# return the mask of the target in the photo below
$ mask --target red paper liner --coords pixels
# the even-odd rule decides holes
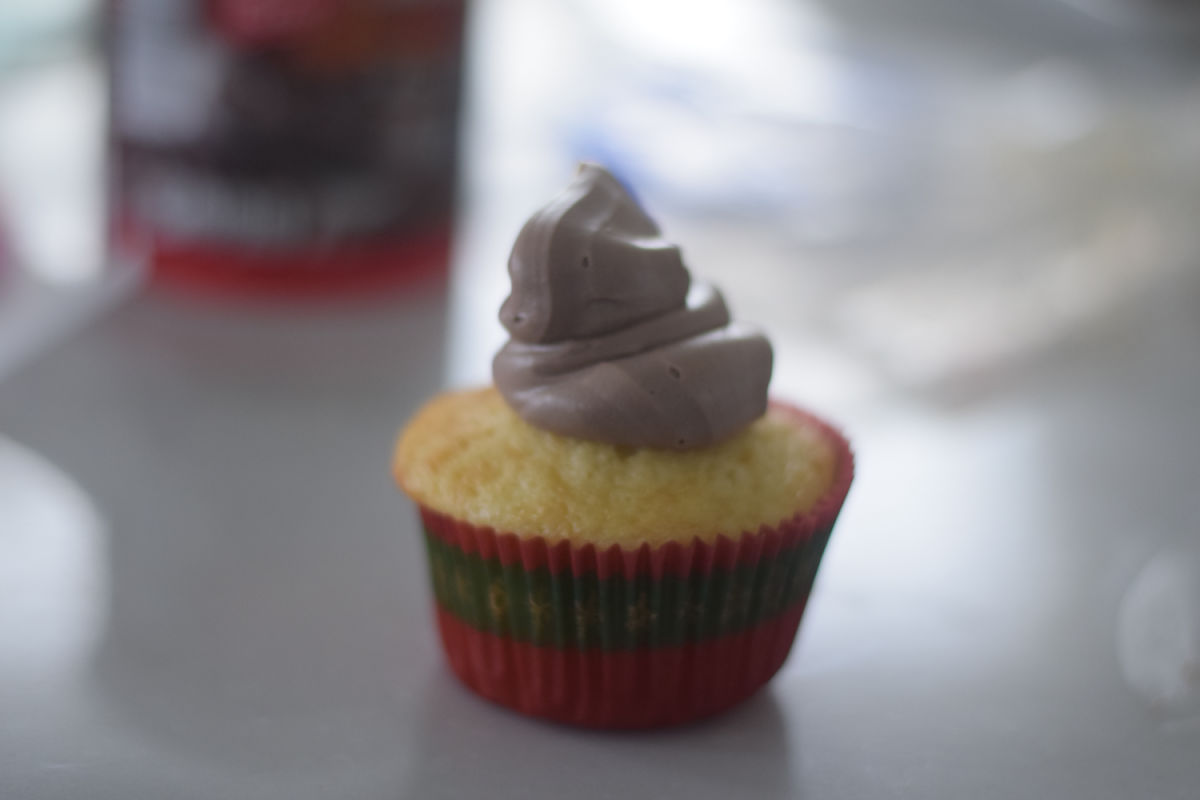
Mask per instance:
[[[684,723],[720,712],[747,698],[767,682],[785,661],[796,634],[821,557],[853,477],[853,458],[845,439],[822,421],[789,406],[773,404],[805,424],[819,426],[836,448],[838,461],[832,486],[810,511],[751,533],[628,549],[616,545],[606,548],[493,531],[421,506],[441,638],[451,668],[466,685],[485,698],[527,714],[566,723],[600,728],[645,728]]]

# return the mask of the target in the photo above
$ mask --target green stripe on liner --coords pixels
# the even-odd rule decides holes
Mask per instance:
[[[653,581],[649,576],[600,578],[594,573],[576,576],[569,571],[551,573],[546,567],[528,571],[518,564],[502,565],[499,560],[469,554],[426,531],[425,536],[434,592],[440,606],[473,628],[524,642],[561,648],[614,650],[673,646],[743,631],[795,607],[808,596],[832,528],[825,528],[803,543],[755,564],[715,570],[709,575],[668,575]]]

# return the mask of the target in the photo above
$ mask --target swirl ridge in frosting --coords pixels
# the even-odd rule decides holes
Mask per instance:
[[[692,282],[677,246],[665,240],[655,223],[617,180],[602,167],[584,163],[569,186],[529,219],[518,236],[508,263],[513,289],[501,308],[500,320],[512,337],[492,362],[495,383],[507,402],[526,422],[554,433],[623,446],[681,449],[708,446],[732,435],[765,413],[773,353],[765,337],[749,326],[732,322],[721,293],[707,284]]]

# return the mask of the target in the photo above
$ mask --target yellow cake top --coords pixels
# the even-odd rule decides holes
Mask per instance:
[[[513,412],[494,388],[440,394],[424,406],[403,430],[393,465],[398,484],[418,503],[467,522],[505,532],[607,546],[614,543],[629,547],[698,537],[706,541],[771,525],[811,508],[832,483],[838,456],[826,433],[775,408],[730,439],[713,446],[685,452],[626,448],[560,436],[532,427]]]

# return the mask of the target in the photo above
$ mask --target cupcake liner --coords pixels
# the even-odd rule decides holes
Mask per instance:
[[[779,669],[791,648],[824,550],[853,475],[853,459],[843,436],[800,411],[784,406],[785,410],[823,428],[839,451],[834,483],[811,511],[739,536],[629,548],[570,544],[476,526],[426,507],[420,507],[441,637],[451,669],[466,685],[484,697],[527,714],[590,727],[645,728],[685,722],[713,714],[751,695]]]

